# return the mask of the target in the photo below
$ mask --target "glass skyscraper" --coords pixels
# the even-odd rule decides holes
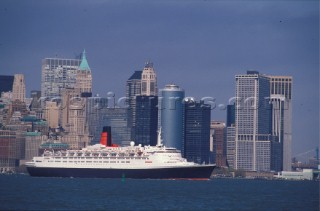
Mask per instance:
[[[189,101],[185,101],[185,136],[183,152],[184,157],[189,161],[195,162],[200,164],[205,163],[209,163],[210,151],[210,123],[211,109],[210,105],[204,104],[204,101],[196,102],[192,100],[187,100]]]
[[[156,96],[137,96],[136,99],[136,123],[134,129],[134,131],[135,129],[133,141],[134,140],[136,144],[148,145],[155,146],[157,143],[157,137],[158,115],[158,97]]]
[[[103,116],[106,115],[108,107],[108,100],[109,99],[96,96],[97,97],[92,97],[86,98],[86,125],[88,128],[88,130],[91,137],[92,135],[91,144],[93,144],[91,145],[100,143],[100,137],[102,130],[103,126],[100,124],[102,124]]]
[[[184,136],[184,105],[183,101],[185,96],[185,91],[175,84],[165,85],[165,88],[159,91],[159,117],[158,124],[162,129],[162,136],[163,144],[167,147],[173,147],[179,150],[183,150]]]
[[[128,109],[126,108],[120,108],[114,107],[116,108],[109,108],[107,109],[105,114],[102,118],[102,121],[100,125],[100,128],[103,128],[105,126],[111,126],[112,139],[112,143],[122,146],[129,146],[130,144],[131,138],[130,136],[131,132],[131,128],[128,127]]]

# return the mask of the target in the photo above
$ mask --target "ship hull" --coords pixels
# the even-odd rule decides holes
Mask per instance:
[[[206,179],[210,178],[212,172],[215,166],[216,165],[205,165],[203,166],[181,167],[155,168],[141,169],[116,169],[82,168],[61,168],[39,167],[27,167],[28,172],[31,176],[40,177],[63,177],[86,178],[122,178],[145,179]]]

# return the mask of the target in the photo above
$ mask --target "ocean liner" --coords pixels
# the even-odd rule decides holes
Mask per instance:
[[[64,177],[103,178],[124,178],[147,179],[208,179],[213,171],[215,164],[206,165],[189,162],[181,156],[181,152],[174,148],[169,148],[162,145],[160,131],[158,135],[158,142],[157,146],[146,146],[142,147],[141,145],[135,146],[134,142],[130,142],[130,146],[124,147],[117,146],[111,143],[111,131],[104,127],[100,143],[92,146],[89,146],[80,150],[72,150],[58,151],[48,150],[44,151],[43,155],[38,157],[34,157],[32,161],[26,163],[27,170],[31,176],[46,177]]]

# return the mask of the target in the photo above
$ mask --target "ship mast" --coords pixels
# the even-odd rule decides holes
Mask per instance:
[[[162,142],[161,135],[162,134],[161,127],[160,127],[158,131],[157,144],[158,147],[161,147],[162,146]]]

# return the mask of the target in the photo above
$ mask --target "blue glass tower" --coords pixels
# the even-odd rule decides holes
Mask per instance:
[[[163,144],[167,147],[173,147],[179,149],[177,150],[182,150],[184,146],[183,147],[184,139],[184,105],[183,100],[185,96],[185,93],[183,89],[179,88],[179,86],[172,84],[164,86],[166,88],[159,90],[159,119],[158,123],[162,130],[162,134]]]

